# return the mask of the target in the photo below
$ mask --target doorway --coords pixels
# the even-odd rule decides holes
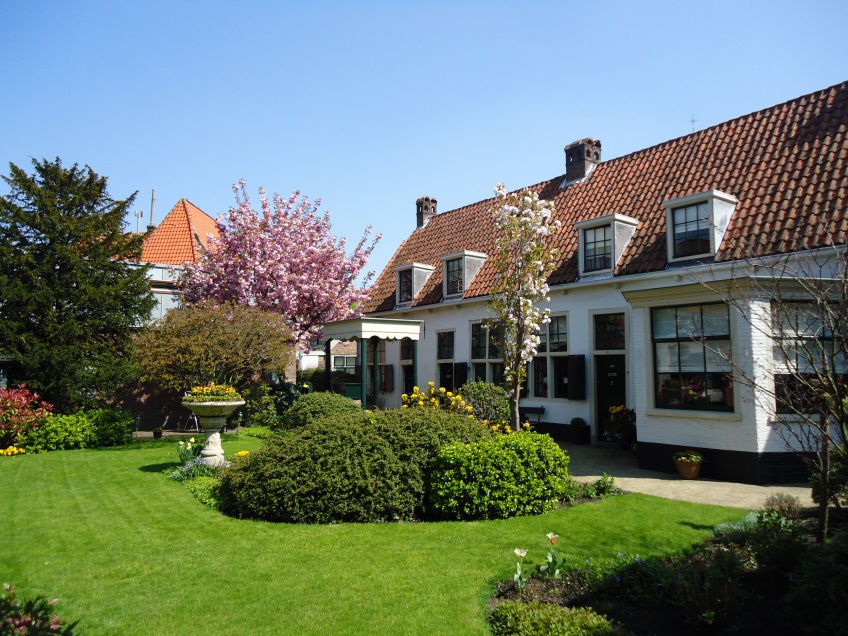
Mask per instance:
[[[615,441],[612,419],[609,412],[610,406],[626,405],[626,371],[624,355],[595,355],[595,398],[597,430],[597,441]]]

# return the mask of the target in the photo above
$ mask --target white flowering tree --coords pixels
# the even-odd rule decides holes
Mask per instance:
[[[539,309],[538,303],[548,300],[547,278],[552,273],[559,251],[548,248],[552,237],[559,226],[559,222],[550,223],[554,211],[553,205],[527,189],[519,193],[507,193],[503,184],[498,184],[494,189],[498,206],[492,210],[498,231],[493,260],[496,268],[496,278],[488,305],[490,317],[486,320],[490,326],[497,328],[501,335],[504,364],[504,382],[510,401],[510,425],[516,430],[520,430],[519,405],[520,390],[527,373],[527,365],[536,353],[540,340],[540,330],[549,320],[549,309]]]

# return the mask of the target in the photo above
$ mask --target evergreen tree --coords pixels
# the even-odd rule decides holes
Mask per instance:
[[[59,157],[54,161],[32,159],[34,171],[31,175],[10,162],[10,177],[3,176],[11,191],[0,199],[0,351],[19,365],[20,377],[12,378],[37,391],[60,412],[71,412],[111,396],[119,385],[133,376],[129,347],[135,327],[148,319],[155,302],[149,290],[146,267],[139,265],[142,237],[123,232],[123,220],[136,194],[124,200],[111,199],[107,191],[107,179],[96,174],[89,166],[64,168]]]

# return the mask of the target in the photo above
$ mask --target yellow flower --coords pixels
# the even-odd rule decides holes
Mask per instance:
[[[446,392],[446,388],[444,387],[442,387],[438,390],[442,393],[445,393]]]

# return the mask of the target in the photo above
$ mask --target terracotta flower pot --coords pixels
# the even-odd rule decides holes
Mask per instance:
[[[701,466],[701,462],[692,462],[675,460],[675,464],[678,472],[683,479],[693,480],[698,478]]]

